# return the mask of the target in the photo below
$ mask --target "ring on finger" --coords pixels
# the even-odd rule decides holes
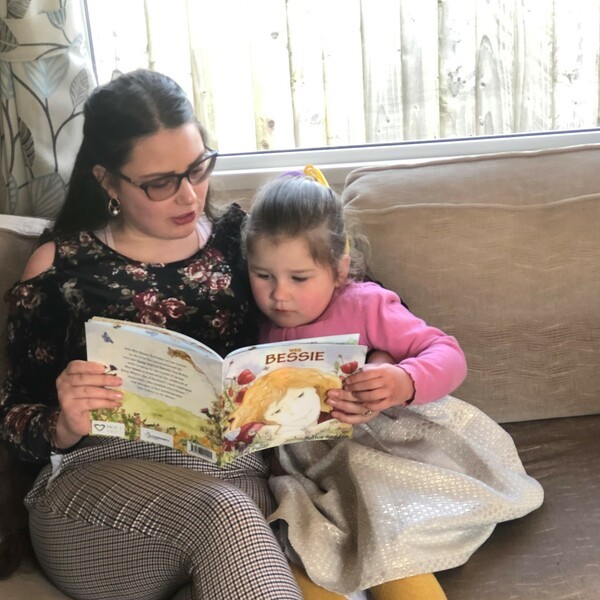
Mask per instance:
[[[366,416],[372,416],[373,414],[373,410],[369,409],[367,409],[364,414]]]

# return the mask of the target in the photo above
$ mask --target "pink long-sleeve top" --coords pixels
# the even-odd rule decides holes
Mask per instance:
[[[404,307],[396,294],[374,283],[365,282],[348,284],[337,290],[324,313],[316,320],[308,324],[290,328],[279,327],[265,320],[261,325],[260,338],[261,343],[283,341],[329,335],[360,333],[360,342],[369,348],[388,352],[394,359],[413,379],[415,390],[413,404],[423,404],[439,399],[455,390],[466,378],[466,362],[464,354],[455,338],[427,324]]]

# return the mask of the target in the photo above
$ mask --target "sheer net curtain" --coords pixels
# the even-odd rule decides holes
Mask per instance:
[[[0,0],[0,172],[3,186],[0,193],[2,201],[0,213],[53,218],[63,201],[70,169],[81,140],[83,103],[96,83],[88,50],[80,0]]]

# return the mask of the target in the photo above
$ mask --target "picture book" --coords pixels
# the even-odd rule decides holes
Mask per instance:
[[[344,378],[363,367],[367,348],[358,344],[358,335],[354,334],[250,346],[233,351],[223,358],[209,347],[185,335],[152,325],[95,317],[86,322],[87,359],[105,364],[109,372],[122,378],[123,405],[117,408],[92,411],[92,434],[118,437],[165,445],[221,465],[229,462],[239,455],[293,442],[351,437],[352,426],[331,417],[331,407],[325,402],[328,389],[341,388]]]

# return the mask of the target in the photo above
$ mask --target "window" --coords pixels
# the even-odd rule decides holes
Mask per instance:
[[[598,140],[599,89],[600,7],[599,0],[418,0],[169,0],[86,0],[92,46],[99,82],[107,81],[115,70],[125,71],[142,65],[171,74],[194,101],[199,118],[214,137],[210,143],[225,155],[218,168],[236,171],[265,167],[265,156],[256,152],[269,152],[268,162],[273,168],[307,162],[343,165],[445,153],[453,154],[576,143],[583,139]],[[548,137],[547,132],[568,131],[566,135]]]

